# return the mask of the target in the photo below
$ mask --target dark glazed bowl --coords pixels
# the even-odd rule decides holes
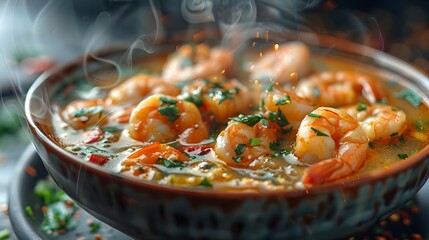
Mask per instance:
[[[256,193],[227,193],[175,188],[157,185],[121,175],[82,160],[61,148],[50,131],[50,108],[48,104],[59,85],[72,81],[75,76],[83,75],[85,66],[88,73],[103,72],[108,61],[96,61],[100,58],[85,57],[41,76],[30,89],[26,98],[25,109],[29,127],[33,136],[33,142],[49,173],[57,184],[86,211],[115,228],[138,239],[165,238],[186,239],[191,238],[210,239],[333,239],[348,236],[372,224],[392,212],[418,192],[428,178],[429,170],[429,146],[405,160],[397,163],[387,169],[375,170],[357,179],[317,186],[303,190]],[[318,54],[333,55],[344,57],[382,69],[394,75],[423,97],[424,103],[428,105],[429,87],[429,78],[410,65],[387,54],[367,47],[336,39],[309,34],[297,33],[283,35],[285,40],[298,39],[309,44]],[[115,60],[120,56],[116,51],[96,55]]]

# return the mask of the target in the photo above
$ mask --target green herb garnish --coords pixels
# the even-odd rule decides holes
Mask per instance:
[[[102,106],[94,106],[92,107],[76,109],[77,110],[73,111],[71,115],[74,117],[80,117],[84,116],[89,117],[97,115],[101,115],[103,113],[104,109]]]
[[[275,115],[274,122],[280,126],[281,127],[283,127],[289,124],[289,122],[286,117],[280,109],[281,108],[278,108],[277,113]],[[272,116],[270,114],[270,120]]]
[[[362,111],[367,110],[368,107],[369,106],[363,103],[359,102],[357,106],[357,111]]]
[[[249,141],[249,145],[252,146],[256,146],[260,144],[261,143],[261,139],[259,138],[251,138]]]
[[[368,144],[368,146],[372,149],[376,148],[375,147],[375,146],[374,142],[369,141]]]
[[[158,108],[158,113],[159,111],[161,115],[166,116],[171,123],[172,123],[180,117],[179,110],[175,105],[169,105],[165,106],[162,106]]]
[[[283,98],[278,101],[277,101],[275,105],[277,106],[280,105],[285,105],[291,103],[291,99],[290,96],[287,96]]]
[[[320,118],[323,116],[314,113],[310,113],[308,114],[307,115],[307,116],[316,118]]]
[[[203,102],[199,95],[191,94],[184,98],[185,102],[186,101],[194,103],[197,107],[201,107],[203,104]]]
[[[398,132],[395,132],[390,135],[392,137],[398,136]]]
[[[245,150],[246,146],[246,144],[237,144],[235,148],[235,152],[237,155],[241,155]]]
[[[273,157],[276,157],[288,155],[290,154],[290,151],[285,149],[277,151],[273,154]]]
[[[174,104],[173,105],[177,103],[177,100],[168,98],[164,96],[162,96],[159,98],[162,102],[170,104]]]
[[[228,99],[233,99],[234,97],[240,90],[237,86],[233,89],[228,89],[224,90],[222,86],[219,83],[218,85],[220,86],[216,86],[213,88],[209,89],[209,96],[212,98],[218,98],[218,104],[220,104],[224,101]]]
[[[243,158],[244,157],[239,156],[235,156],[231,158],[237,163],[241,162]]]
[[[270,142],[269,144],[269,148],[274,151],[279,151],[280,149],[280,143],[278,142]]]
[[[31,207],[32,206],[26,206],[25,209],[26,214],[31,218],[34,219],[34,213]]]
[[[261,114],[251,114],[253,115],[249,115],[245,116],[241,115],[237,117],[233,117],[229,119],[238,122],[240,122],[252,127],[258,123],[260,121],[266,118]]]
[[[123,130],[117,127],[109,126],[104,126],[106,127],[101,127],[101,130],[104,132],[115,133],[120,131]]]
[[[404,159],[408,158],[408,155],[407,154],[399,154],[397,155],[400,159]]]
[[[96,222],[91,222],[89,225],[90,229],[90,233],[93,233],[97,232],[100,228],[100,223]]]
[[[205,178],[197,185],[207,187],[211,187],[213,186],[207,178]]]
[[[413,107],[417,107],[421,104],[422,100],[422,97],[420,96],[415,92],[409,89],[405,89],[403,90],[395,93],[396,98],[397,97],[401,97],[407,100]]]
[[[2,229],[0,232],[0,240],[4,240],[9,238],[10,236],[10,230],[8,229]]]
[[[326,134],[312,127],[311,126],[311,131],[312,129],[314,133],[315,132],[317,136],[330,136]]]
[[[163,158],[158,158],[157,163],[158,164],[163,165],[168,168],[174,168],[185,167],[188,166],[184,163],[180,161],[175,160],[171,160]]]
[[[418,131],[424,131],[426,128],[427,124],[421,120],[416,120],[415,122],[415,126]]]

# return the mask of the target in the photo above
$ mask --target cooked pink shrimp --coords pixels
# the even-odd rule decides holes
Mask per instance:
[[[368,144],[368,140],[365,133],[356,119],[355,119],[345,112],[337,109],[325,107],[320,107],[304,118],[298,131],[296,141],[294,148],[294,153],[300,161],[312,165],[304,170],[303,183],[307,185],[318,184],[329,182],[349,176],[361,169],[365,163]]]
[[[146,97],[152,94],[163,94],[171,96],[175,96],[180,93],[180,89],[176,86],[172,84],[168,83],[161,78],[157,76],[149,75],[141,73],[136,75],[135,75],[110,91],[106,101],[107,105],[118,105],[131,104],[138,103]]]
[[[224,161],[227,165],[235,167],[247,167],[254,160],[261,156],[268,155],[271,151],[269,147],[270,142],[276,142],[278,133],[276,129],[268,126],[264,126],[261,121],[252,126],[244,123],[231,121],[225,130],[224,130],[218,135],[214,149],[219,158]],[[250,117],[261,118],[262,120],[263,115],[250,115]]]
[[[305,76],[310,71],[310,65],[309,61],[311,53],[308,47],[304,43],[298,42],[292,42],[290,43],[286,43],[276,47],[274,51],[264,54],[262,58],[253,65],[251,67],[251,79],[262,81],[270,79],[281,83],[292,82],[296,81],[300,78]]]
[[[218,47],[211,48],[204,44],[199,44],[197,45],[184,45],[169,57],[164,68],[162,76],[166,81],[171,82],[187,81],[196,79],[223,75],[226,72],[230,70],[233,62],[233,57],[230,51],[226,49]]]
[[[94,126],[101,126],[107,123],[106,113],[104,105],[104,99],[93,99],[91,100],[77,100],[72,102],[68,105],[61,111],[61,115],[62,119],[75,129],[83,129]]]
[[[203,123],[199,109],[192,103],[178,100],[173,97],[169,97],[165,95],[156,94],[151,96],[140,102],[136,108],[132,111],[129,122],[130,124],[129,131],[132,138],[139,141],[161,142],[163,143],[173,141],[177,139],[186,143],[197,143],[207,139],[209,135],[207,127]]]
[[[266,91],[263,96],[263,105],[264,109],[275,115],[274,122],[281,128],[290,128],[297,129],[304,118],[307,114],[314,110],[314,108],[309,101],[298,96],[291,91],[275,85],[272,89]],[[284,116],[277,116],[281,114]]]
[[[207,80],[200,80],[202,79],[194,81],[182,89],[182,94],[178,96],[178,98],[195,103],[200,109],[203,115],[209,115],[208,117],[213,116],[215,120],[222,122],[227,122],[228,118],[238,114],[239,113],[245,113],[249,111],[249,106],[252,99],[247,87],[234,79],[216,82]]]
[[[367,75],[360,73],[349,71],[328,71],[324,72],[318,73],[300,81],[296,86],[296,90],[297,95],[307,99],[320,106],[335,107],[350,105],[358,102],[360,97],[362,96],[372,103],[383,100],[385,96],[381,83]]]
[[[405,112],[395,107],[387,105],[379,104],[370,105],[370,106],[363,104],[359,104],[341,108],[353,117],[358,120],[363,129],[368,137],[369,141],[389,139],[395,136],[400,136],[405,130],[407,126],[407,120]]]

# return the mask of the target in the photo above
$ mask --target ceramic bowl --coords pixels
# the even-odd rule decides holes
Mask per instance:
[[[186,239],[332,239],[349,236],[387,216],[409,199],[420,189],[428,178],[429,168],[429,146],[404,161],[399,162],[386,169],[376,170],[355,179],[313,187],[301,190],[255,193],[228,193],[188,189],[182,189],[162,186],[117,174],[96,165],[83,161],[61,148],[54,138],[50,129],[50,113],[49,103],[58,86],[72,81],[77,76],[81,76],[87,73],[99,73],[109,69],[108,61],[100,61],[98,57],[86,56],[39,77],[27,94],[25,105],[26,118],[33,137],[33,142],[49,173],[56,183],[85,210],[102,221],[131,236],[140,239],[156,239],[163,238]],[[304,41],[321,54],[330,54],[340,56],[383,69],[402,79],[419,90],[426,104],[429,94],[429,80],[427,76],[409,64],[382,52],[363,46],[341,40],[309,34],[287,34],[286,39],[292,38]],[[105,59],[119,59],[123,52],[110,51],[97,53]]]

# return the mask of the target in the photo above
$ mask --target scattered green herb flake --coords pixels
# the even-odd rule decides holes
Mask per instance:
[[[275,105],[277,106],[280,105],[285,105],[291,103],[291,99],[290,96],[287,96],[283,98],[278,101],[277,101]]]
[[[166,103],[171,104],[173,104],[173,105],[177,103],[177,100],[165,97],[166,96],[162,96],[159,98],[162,102]]]
[[[399,154],[397,155],[400,159],[404,159],[408,158],[408,155],[407,154]]]
[[[203,102],[199,95],[191,94],[190,95],[184,98],[184,100],[190,102],[194,103],[197,107],[201,107],[203,104]]]
[[[284,149],[282,150],[277,151],[273,154],[273,158],[274,157],[284,156],[290,154],[290,151],[286,149]]]
[[[101,106],[94,106],[92,107],[76,109],[77,110],[73,111],[71,115],[75,117],[80,117],[84,116],[89,117],[97,115],[99,115],[101,116],[104,110],[105,109]]]
[[[279,107],[278,110],[276,114],[275,123],[276,123],[281,127],[287,126],[289,123],[289,122],[286,117],[283,113]]]
[[[390,135],[392,137],[398,136],[398,132],[395,132]]]
[[[184,163],[180,161],[166,159],[162,158],[158,158],[157,163],[158,164],[163,165],[168,168],[174,168],[185,167],[188,166]]]
[[[323,116],[313,113],[309,113],[308,116],[311,117],[316,118],[320,118]]]
[[[399,135],[401,136],[398,136],[398,140],[401,144],[405,144],[405,137],[403,135]]]
[[[94,233],[98,231],[99,230],[101,225],[99,224],[101,223],[95,222],[91,222],[89,225],[90,229],[90,233]]]
[[[318,87],[314,87],[313,90],[313,94],[315,98],[319,98],[320,96],[320,89]]]
[[[407,100],[413,107],[417,107],[421,104],[422,100],[422,97],[420,96],[415,92],[409,89],[405,89],[403,90],[395,93],[396,98],[397,97],[401,97]]]
[[[171,123],[172,123],[180,117],[180,112],[178,108],[174,105],[168,105],[166,106],[162,106],[158,108],[158,113],[159,111],[161,115],[166,116]]]
[[[384,99],[378,99],[374,102],[376,103],[381,104],[387,104],[387,100],[383,98]]]
[[[101,130],[104,132],[115,133],[120,131],[123,130],[117,127],[111,126],[104,126],[106,127],[101,127]]]
[[[253,115],[249,115],[245,116],[241,115],[237,117],[233,117],[229,119],[238,122],[240,122],[252,127],[258,123],[260,121],[266,118],[261,114],[251,114]]]
[[[369,141],[368,144],[368,146],[372,149],[376,148],[375,147],[375,146],[374,142]]]
[[[269,148],[274,151],[279,151],[280,149],[280,143],[278,142],[270,142],[269,144]]]
[[[261,139],[259,138],[251,138],[249,141],[249,146],[256,146],[260,144],[261,143]]]
[[[275,85],[275,82],[270,82],[272,83],[269,83],[265,89],[265,93],[266,92],[272,91]]]
[[[0,232],[0,240],[4,240],[9,238],[10,236],[10,230],[8,229],[2,229]]]
[[[201,186],[208,187],[212,187],[213,186],[207,178],[205,178],[198,184]]]
[[[231,158],[237,163],[241,162],[243,158],[244,157],[239,156],[235,156]]]
[[[427,123],[426,125],[422,120],[416,120],[415,122],[415,126],[418,131],[424,131],[426,128]]]
[[[269,112],[269,117],[268,117],[271,122],[275,122],[277,116],[276,113],[272,112]]]
[[[233,89],[226,89],[225,91],[221,85],[220,86],[216,86],[213,88],[209,89],[209,96],[212,98],[218,98],[218,104],[220,104],[226,100],[229,99],[233,99],[235,95],[239,93],[240,89],[237,87],[236,87]]]
[[[235,148],[235,152],[237,155],[241,155],[245,150],[246,146],[246,144],[237,144]]]
[[[269,127],[269,124],[268,120],[264,118],[264,119],[261,120],[261,124],[265,127]]]
[[[34,213],[31,207],[32,206],[26,206],[25,209],[26,214],[31,218],[34,219]]]
[[[312,127],[311,126],[311,130],[316,133],[317,136],[330,136],[326,134]]]
[[[367,110],[368,106],[369,105],[359,102],[357,106],[357,111],[362,111]]]
[[[189,154],[190,153],[185,152],[182,153],[187,157],[191,159],[195,159],[197,157]]]

